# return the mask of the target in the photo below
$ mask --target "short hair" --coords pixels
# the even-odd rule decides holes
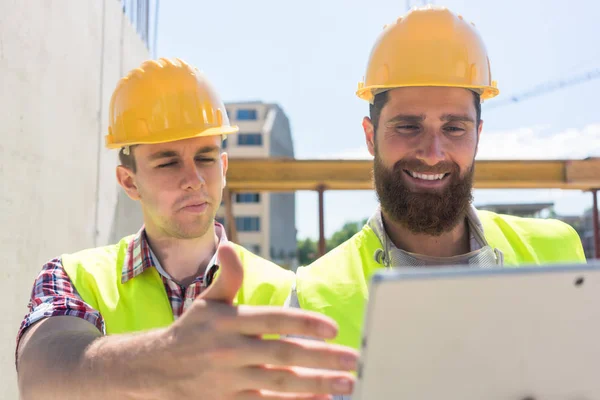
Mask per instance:
[[[119,158],[120,164],[130,169],[134,172],[136,172],[136,163],[134,154],[134,150],[135,146],[128,146],[120,149],[119,154]],[[129,149],[126,152],[125,149]]]

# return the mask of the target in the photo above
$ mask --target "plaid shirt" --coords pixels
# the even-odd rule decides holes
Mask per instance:
[[[29,311],[24,318],[20,326],[17,337],[17,345],[26,328],[44,318],[54,316],[75,316],[86,320],[95,325],[100,332],[106,333],[104,321],[100,313],[84,301],[77,292],[62,265],[60,258],[54,258],[46,263],[35,280],[28,307]],[[122,271],[121,282],[124,283],[136,277],[149,268],[157,268],[163,280],[166,292],[172,307],[174,317],[178,318],[211,281],[218,267],[214,256],[203,277],[199,276],[186,288],[167,276],[163,270],[155,265],[147,239],[144,227],[142,227],[129,243]],[[227,240],[225,230],[221,224],[215,222],[215,230],[219,238],[219,244]],[[207,285],[203,285],[206,280]]]

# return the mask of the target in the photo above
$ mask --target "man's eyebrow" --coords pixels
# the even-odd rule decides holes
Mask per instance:
[[[404,122],[421,122],[425,120],[425,115],[421,114],[399,114],[387,121],[387,123]]]
[[[178,153],[174,151],[170,150],[163,150],[152,154],[147,158],[150,160],[156,160],[164,158],[174,157],[178,156]]]
[[[171,150],[162,150],[152,154],[147,158],[152,161],[165,158],[178,157],[179,153],[175,151]],[[217,146],[205,146],[200,148],[196,151],[196,155],[205,154],[219,151],[220,148]]]
[[[211,145],[209,146],[205,146],[201,148],[196,151],[196,154],[204,154],[213,152],[217,152],[221,149],[220,148],[219,146]]]
[[[461,122],[469,122],[474,123],[475,121],[473,118],[466,114],[443,114],[441,118],[442,121],[452,122],[456,121]]]
[[[426,119],[425,115],[421,114],[399,114],[387,121],[387,123],[404,122],[411,122],[415,123],[418,122],[422,122]],[[439,118],[443,121],[450,122],[456,122],[454,121],[463,122],[469,122],[474,123],[475,121],[472,117],[466,114],[444,114]]]

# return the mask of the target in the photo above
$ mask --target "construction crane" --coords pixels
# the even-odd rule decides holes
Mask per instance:
[[[486,110],[497,108],[505,105],[517,103],[532,97],[543,95],[555,91],[577,84],[600,78],[600,67],[586,72],[575,75],[569,78],[546,82],[516,95],[511,96],[505,100],[495,101],[492,100],[489,104],[485,106]]]

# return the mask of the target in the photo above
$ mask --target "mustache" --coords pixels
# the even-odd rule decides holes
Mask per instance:
[[[449,161],[442,161],[432,166],[426,164],[419,160],[415,159],[404,159],[400,160],[394,164],[393,169],[396,172],[402,172],[402,170],[408,170],[419,173],[430,173],[434,174],[451,173],[455,173],[459,171],[459,168],[457,164]]]

